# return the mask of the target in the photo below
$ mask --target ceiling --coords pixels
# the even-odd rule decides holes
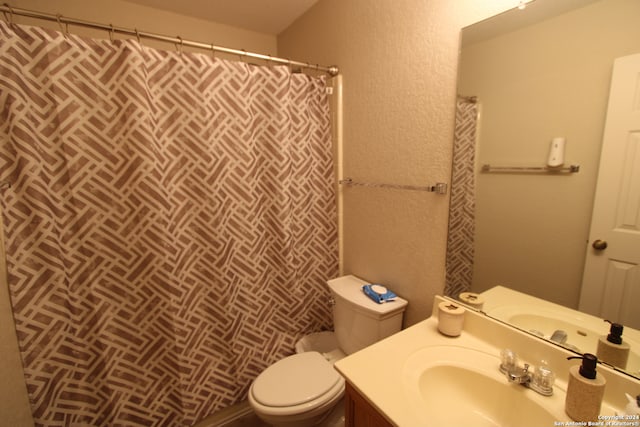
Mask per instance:
[[[126,0],[126,1],[171,12],[194,17],[262,33],[276,35],[280,33],[318,1],[319,0],[179,0]]]

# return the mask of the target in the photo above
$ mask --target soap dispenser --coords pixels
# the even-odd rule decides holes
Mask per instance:
[[[630,345],[622,340],[623,326],[619,323],[611,323],[610,333],[606,336],[601,336],[598,341],[596,355],[602,361],[620,369],[626,369],[630,351]]]
[[[586,353],[582,356],[569,357],[566,359],[582,359],[582,363],[580,366],[576,365],[571,367],[566,395],[565,406],[565,411],[569,417],[575,421],[580,421],[585,422],[598,420],[605,389],[606,381],[604,377],[597,375],[596,368],[598,359],[594,354]]]

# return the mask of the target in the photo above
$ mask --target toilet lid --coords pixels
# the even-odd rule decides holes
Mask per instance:
[[[329,391],[341,378],[330,363],[319,352],[304,352],[287,357],[270,366],[257,377],[253,384],[252,390],[253,396],[260,404],[273,407],[285,407],[299,405],[318,398]]]

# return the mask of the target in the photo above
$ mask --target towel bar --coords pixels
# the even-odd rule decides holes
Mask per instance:
[[[342,185],[353,186],[359,186],[380,188],[397,189],[402,190],[421,191],[432,192],[438,194],[446,194],[447,190],[447,183],[437,183],[432,186],[423,186],[401,185],[396,184],[376,183],[370,183],[354,181],[353,179],[349,178],[346,178],[338,181],[338,183]]]

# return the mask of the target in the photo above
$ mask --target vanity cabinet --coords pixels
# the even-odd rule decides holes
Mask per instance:
[[[393,425],[379,413],[377,409],[372,405],[348,382],[346,382],[345,391],[345,427],[392,427]]]

